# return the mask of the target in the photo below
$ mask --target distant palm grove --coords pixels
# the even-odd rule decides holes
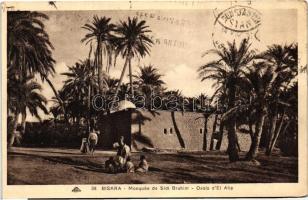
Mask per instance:
[[[192,111],[204,113],[204,116],[215,115],[221,117],[220,130],[226,129],[228,136],[228,152],[230,163],[240,159],[236,133],[240,127],[245,127],[251,139],[251,146],[245,157],[246,160],[256,160],[259,149],[264,149],[269,157],[275,147],[279,146],[280,150],[291,152],[296,155],[297,151],[298,121],[298,48],[297,43],[283,45],[277,44],[269,46],[264,52],[254,53],[251,49],[251,42],[247,39],[237,42],[231,41],[225,46],[219,49],[208,50],[204,56],[212,54],[217,58],[198,67],[199,81],[212,80],[216,89],[212,97],[205,95],[207,89],[204,85],[204,93],[197,97],[187,97],[181,94],[181,90],[170,90],[165,86],[164,77],[155,65],[150,64],[138,66],[136,61],[151,55],[151,48],[154,44],[151,39],[151,29],[144,20],[129,17],[123,21],[114,24],[109,17],[93,16],[92,22],[82,25],[81,28],[87,30],[86,35],[81,40],[82,45],[87,45],[89,49],[88,56],[79,60],[73,65],[68,67],[68,71],[60,75],[66,78],[60,91],[54,87],[50,78],[57,74],[54,68],[55,62],[53,58],[53,46],[45,29],[43,21],[48,19],[48,15],[38,12],[20,11],[16,12],[8,12],[7,70],[8,74],[8,146],[21,145],[31,140],[26,138],[26,118],[28,113],[39,119],[42,126],[48,122],[41,120],[39,109],[46,114],[52,113],[53,131],[57,131],[56,125],[63,124],[67,126],[83,126],[87,132],[91,120],[110,113],[110,110],[96,111],[92,105],[92,98],[98,94],[109,98],[107,103],[113,103],[125,99],[133,102],[137,105],[143,98],[145,109],[152,110],[152,103],[151,96],[155,95],[161,97],[162,103],[161,110],[168,110],[167,102],[173,99],[178,99],[180,103],[173,103],[172,108],[179,111]],[[52,107],[47,106],[47,100],[41,93],[42,88],[34,77],[39,77],[51,87],[54,94]],[[119,78],[112,78],[109,73],[114,67],[123,69]],[[129,83],[124,83],[123,78],[128,70]],[[125,62],[123,66],[117,65],[119,58]],[[50,139],[54,140],[58,134],[54,133]],[[21,124],[18,120],[21,115]],[[138,73],[133,73],[134,68]],[[206,110],[204,104],[208,105]]]

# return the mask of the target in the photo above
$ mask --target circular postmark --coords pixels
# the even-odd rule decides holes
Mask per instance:
[[[255,29],[259,26],[261,25],[261,14],[256,10],[252,8],[245,6],[234,6],[225,10],[218,14],[215,20],[214,25],[218,23],[223,27],[229,30],[236,32],[247,32],[251,31]]]
[[[212,38],[214,47],[220,49],[226,47],[227,43],[230,43],[234,41],[240,41],[246,38],[250,40],[251,42],[256,41],[261,42],[258,36],[259,28],[261,24],[261,16],[262,16],[260,12],[248,6],[243,6],[238,5],[230,7],[224,10],[217,14],[217,10],[214,10],[214,14],[215,18],[213,31],[212,34]]]

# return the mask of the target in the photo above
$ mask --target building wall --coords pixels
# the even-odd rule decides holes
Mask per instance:
[[[136,150],[140,150],[144,147],[152,147],[162,149],[174,149],[197,150],[203,150],[204,146],[204,142],[206,134],[205,125],[205,120],[204,115],[200,113],[186,112],[155,111],[151,112],[147,111],[139,110],[132,114],[132,148]]]
[[[156,111],[150,112],[146,110],[137,110],[135,111],[123,111],[104,116],[98,122],[102,134],[100,135],[99,146],[105,148],[112,148],[112,145],[121,135],[125,137],[126,144],[130,145],[133,151],[138,151],[145,147],[148,147],[162,149],[169,149],[178,150],[182,149],[192,151],[213,150],[213,143],[213,139],[212,134],[219,131],[220,120],[217,121],[217,125],[215,131],[213,129],[214,127],[215,115],[212,115],[206,118],[203,113],[187,112]],[[238,133],[239,144],[242,151],[248,151],[250,146],[250,138],[249,134]],[[225,130],[224,131],[220,151],[226,151],[228,146],[227,134]]]
[[[238,132],[237,135],[239,143],[240,149],[241,151],[245,151],[245,152],[249,151],[249,150],[251,143],[250,135],[248,134]],[[226,131],[225,130],[223,137],[221,146],[220,150],[222,151],[226,151],[228,146],[228,140]]]
[[[125,140],[125,143],[129,145],[131,144],[131,135],[130,137],[131,129],[131,111],[120,111],[122,112],[118,112],[108,115],[101,116],[97,123],[98,123],[98,127],[101,133],[99,136],[98,146],[103,148],[106,149],[111,149],[113,144],[118,141],[118,140],[120,136],[124,136]]]

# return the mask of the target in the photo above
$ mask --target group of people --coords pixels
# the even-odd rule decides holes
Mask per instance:
[[[141,155],[139,165],[135,167],[131,159],[129,146],[124,143],[124,138],[122,135],[119,139],[118,143],[113,144],[114,148],[117,148],[117,155],[114,157],[110,157],[105,163],[105,168],[106,172],[110,173],[127,172],[127,173],[140,172],[144,173],[148,171],[149,167],[149,166],[144,155]]]
[[[113,146],[116,150],[117,148],[117,153],[115,157],[109,157],[109,158],[105,163],[105,171],[109,173],[127,172],[130,173],[137,172],[141,172],[143,173],[148,171],[149,166],[144,155],[141,155],[139,164],[136,167],[133,163],[131,159],[131,155],[130,148],[129,146],[125,144],[123,135],[121,136],[116,144],[115,142]],[[95,148],[98,142],[98,135],[101,133],[93,128],[92,127],[87,138],[83,138],[82,142],[81,149],[80,149],[82,153],[88,153],[94,154]]]

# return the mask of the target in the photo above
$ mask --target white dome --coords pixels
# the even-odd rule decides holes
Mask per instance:
[[[134,109],[136,108],[135,104],[132,103],[132,102],[125,100],[121,100],[123,101],[119,101],[116,107],[116,105],[113,107],[115,107],[114,110],[111,111],[112,113],[117,112],[128,109]]]

